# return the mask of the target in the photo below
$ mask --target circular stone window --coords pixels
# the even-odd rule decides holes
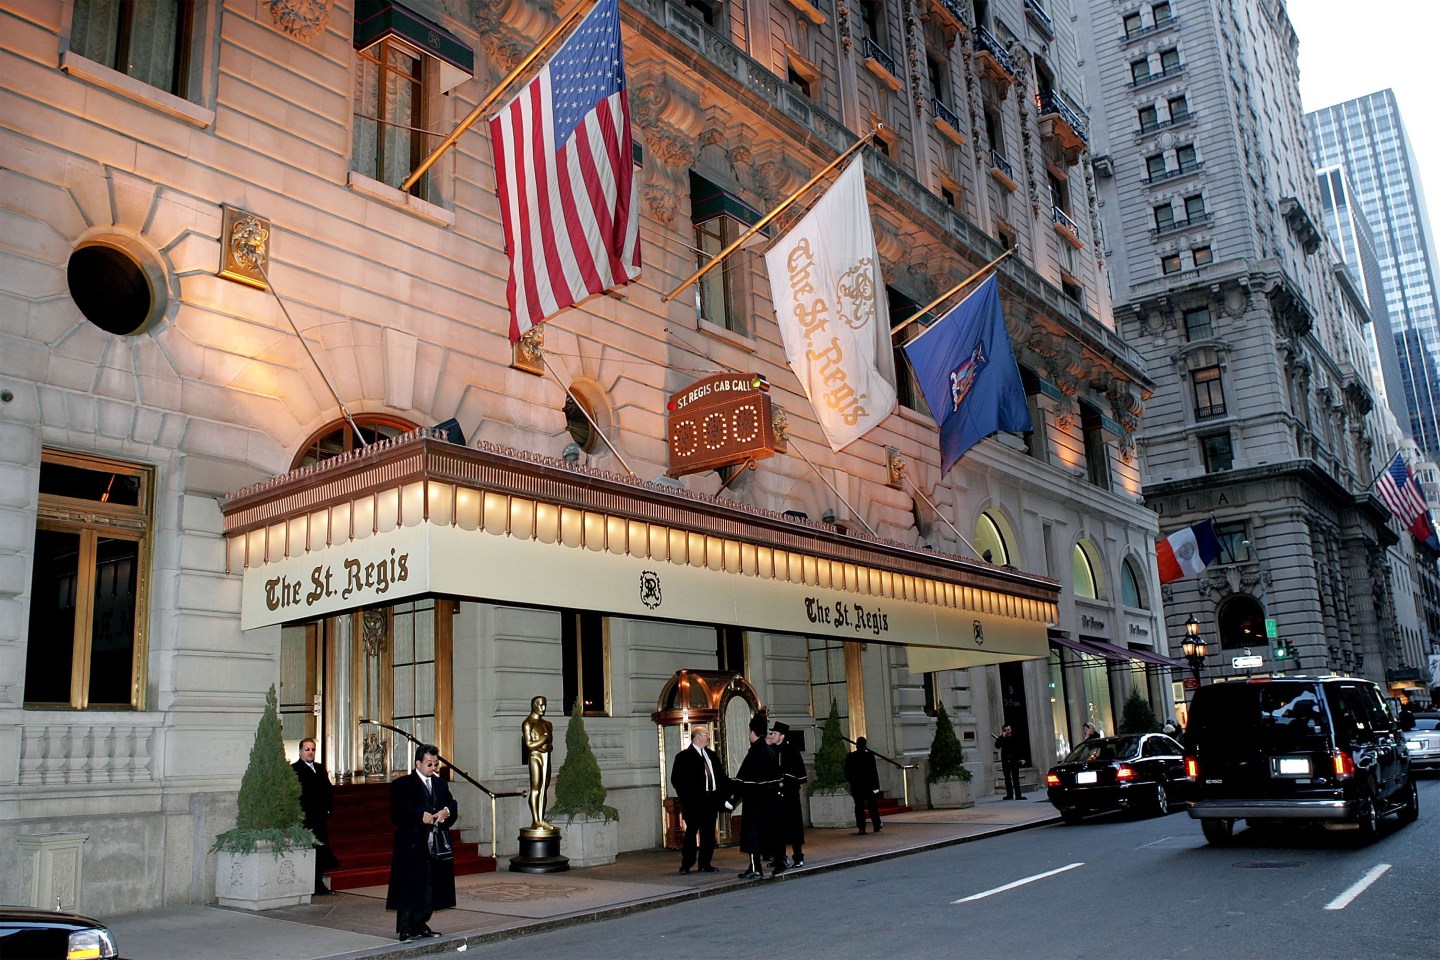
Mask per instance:
[[[67,283],[72,297],[86,319],[108,333],[125,336],[141,333],[163,314],[166,303],[162,272],[149,255],[135,244],[123,238],[108,238],[103,241],[87,243],[73,251],[67,266]]]
[[[613,413],[600,386],[587,378],[572,383],[563,407],[568,432],[575,443],[588,455],[604,451],[607,446],[599,431],[609,432],[613,425]]]

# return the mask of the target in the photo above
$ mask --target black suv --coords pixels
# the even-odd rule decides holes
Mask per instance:
[[[1418,819],[1418,797],[1403,736],[1378,687],[1370,681],[1340,677],[1283,677],[1219,683],[1197,689],[1191,705],[1185,739],[1189,816],[1200,820],[1206,839],[1217,846],[1230,840],[1235,821],[1243,819],[1253,826],[1270,821],[1307,821],[1338,829],[1358,829],[1366,842],[1377,835],[1379,817],[1395,811],[1403,824]]]

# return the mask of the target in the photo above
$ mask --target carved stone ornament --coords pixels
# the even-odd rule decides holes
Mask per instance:
[[[525,332],[518,341],[512,343],[512,368],[538,376],[543,376],[545,371],[543,358],[544,338],[544,326],[536,325]]]
[[[224,204],[221,235],[221,258],[218,276],[263,289],[269,288],[265,278],[269,264],[270,221]]]
[[[322,33],[328,25],[334,0],[267,0],[273,22],[284,33],[298,40],[307,41]]]
[[[897,489],[901,489],[906,472],[907,463],[898,450],[892,447],[886,447],[887,463],[887,485]]]

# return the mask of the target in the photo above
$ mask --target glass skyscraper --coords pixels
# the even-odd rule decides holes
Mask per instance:
[[[1388,89],[1306,114],[1317,169],[1343,165],[1371,230],[1380,266],[1387,311],[1393,330],[1413,438],[1432,460],[1440,457],[1440,294],[1434,250],[1422,187],[1393,92]]]

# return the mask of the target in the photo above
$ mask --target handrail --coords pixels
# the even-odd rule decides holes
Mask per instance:
[[[495,858],[497,854],[498,826],[496,803],[498,798],[528,796],[528,791],[508,792],[498,792],[492,790],[455,765],[437,751],[436,757],[448,768],[487,795],[490,799],[492,848],[491,857]],[[406,731],[387,723],[369,718],[360,718],[359,723],[373,725],[387,729],[404,737],[416,746],[425,746],[424,742],[416,738]]]
[[[903,764],[881,753],[871,750],[867,747],[867,752],[901,770],[902,782],[903,803],[906,807],[910,806],[908,776],[908,771],[918,769],[918,764]],[[853,745],[857,742],[842,735],[840,739]]]

